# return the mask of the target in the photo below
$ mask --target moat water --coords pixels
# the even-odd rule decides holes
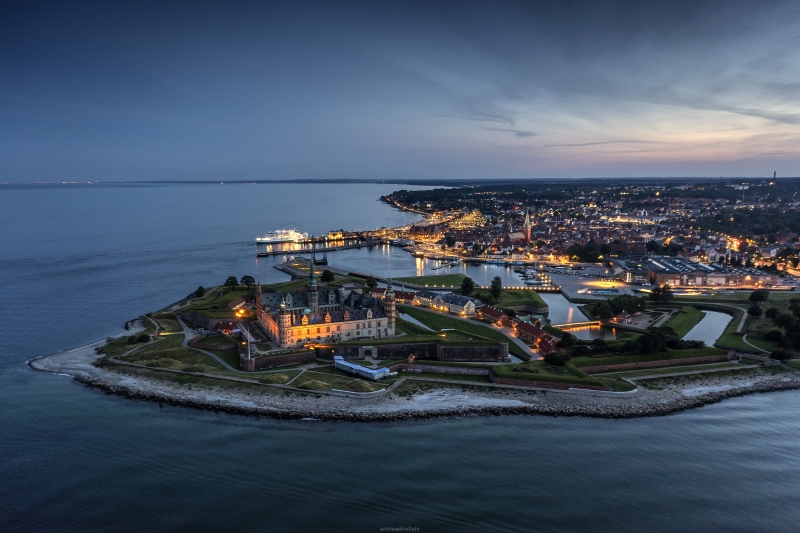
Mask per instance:
[[[703,311],[704,317],[682,338],[686,340],[701,340],[711,347],[722,335],[726,327],[732,319],[732,315],[716,311]]]
[[[417,220],[376,200],[399,185],[350,185],[144,185],[0,189],[0,316],[3,326],[0,351],[0,531],[378,531],[383,527],[420,527],[419,531],[796,531],[800,513],[800,391],[752,395],[668,417],[620,421],[526,416],[478,417],[368,425],[245,418],[122,399],[80,386],[67,377],[35,372],[24,365],[27,359],[116,334],[124,321],[177,300],[200,285],[214,285],[230,275],[257,275],[264,282],[286,279],[269,261],[254,259],[254,237],[273,227],[320,233],[332,229],[397,225]],[[397,248],[332,253],[331,262],[369,271],[387,268],[395,275],[419,273],[419,263]]]

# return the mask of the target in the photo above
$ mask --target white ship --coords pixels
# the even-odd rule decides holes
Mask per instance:
[[[287,230],[277,230],[269,232],[262,236],[256,238],[256,242],[260,244],[275,244],[292,242],[295,243],[308,239],[309,237],[308,233],[300,233],[293,229]]]

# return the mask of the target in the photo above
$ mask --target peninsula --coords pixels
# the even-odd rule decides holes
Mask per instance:
[[[782,362],[762,355],[682,340],[679,335],[702,319],[703,313],[689,305],[655,302],[632,296],[615,296],[602,303],[621,310],[610,320],[592,322],[594,328],[615,326],[616,340],[583,340],[570,333],[570,323],[555,327],[548,321],[548,307],[534,290],[496,286],[476,292],[471,279],[459,275],[460,284],[444,291],[410,290],[406,285],[423,286],[422,280],[408,278],[379,287],[374,279],[332,272],[301,261],[292,266],[307,275],[286,283],[261,286],[248,276],[208,289],[200,288],[181,301],[131,322],[126,334],[77,349],[38,358],[28,363],[34,369],[71,375],[81,383],[127,397],[249,415],[358,421],[406,419],[471,414],[537,414],[604,417],[660,416],[747,393],[800,388],[797,361]],[[735,323],[744,313],[735,305],[729,304]]]

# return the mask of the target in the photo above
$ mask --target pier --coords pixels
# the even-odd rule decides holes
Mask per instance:
[[[368,240],[351,243],[348,243],[336,246],[328,246],[321,248],[304,248],[292,250],[267,250],[255,253],[257,257],[267,257],[279,255],[296,255],[318,253],[316,252],[325,253],[351,249],[356,249],[366,247],[370,247],[382,244],[382,241],[378,239],[366,239]],[[309,240],[302,243],[302,244],[322,242],[328,241],[313,241]]]

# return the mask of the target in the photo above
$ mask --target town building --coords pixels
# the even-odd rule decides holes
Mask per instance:
[[[477,310],[484,305],[481,301],[476,298],[450,293],[441,294],[430,291],[419,291],[415,293],[414,304],[428,307],[437,310],[445,311],[466,316],[474,316]]]
[[[615,270],[614,277],[628,283],[658,285],[708,287],[720,286],[735,287],[772,287],[780,284],[779,275],[752,268],[738,267],[731,267],[719,264],[707,264],[680,257],[652,257],[639,262],[616,260],[610,261]]]

